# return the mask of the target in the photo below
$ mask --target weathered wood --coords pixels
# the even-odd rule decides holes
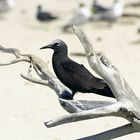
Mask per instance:
[[[140,132],[140,101],[134,93],[128,84],[122,76],[116,67],[112,65],[105,55],[99,56],[86,36],[77,26],[73,26],[74,33],[75,33],[81,42],[85,50],[85,54],[86,54],[89,64],[93,70],[105,80],[113,92],[114,96],[116,97],[116,101],[112,102],[104,101],[92,101],[78,100],[80,101],[72,100],[68,100],[62,99],[62,94],[67,93],[71,94],[71,91],[60,82],[50,71],[47,65],[44,61],[37,57],[33,55],[29,54],[21,54],[18,49],[10,48],[5,48],[0,45],[0,50],[4,53],[9,53],[15,55],[16,59],[5,63],[0,64],[0,66],[4,66],[24,61],[29,63],[30,65],[28,69],[28,75],[21,74],[22,77],[27,80],[36,83],[47,86],[54,90],[58,97],[59,97],[59,101],[61,105],[65,110],[71,114],[66,115],[47,122],[44,124],[48,127],[52,127],[66,123],[67,123],[100,117],[109,116],[115,116],[124,118],[128,120],[130,124],[111,130],[101,133],[88,138],[105,140],[122,136],[128,134],[136,132]],[[35,70],[39,77],[38,79],[31,76],[33,70]]]
[[[114,94],[117,100],[117,103],[107,106],[103,107],[99,107],[99,108],[72,114],[60,117],[54,120],[48,121],[50,122],[45,123],[47,127],[51,127],[62,124],[77,121],[88,119],[105,116],[111,116],[109,115],[115,116],[119,116],[124,118],[131,122],[134,128],[135,127],[139,132],[140,130],[140,113],[139,109],[140,105],[140,101],[139,100],[134,93],[115,66],[113,66],[109,60],[104,56],[100,58],[97,56],[95,51],[85,35],[78,27],[75,26],[73,27],[74,31],[84,47],[87,57],[89,64],[94,71],[98,74],[107,82]],[[103,112],[101,111],[103,108]],[[97,111],[101,110],[100,111],[100,112]]]

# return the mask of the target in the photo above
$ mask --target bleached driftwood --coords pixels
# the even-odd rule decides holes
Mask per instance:
[[[78,112],[82,110],[86,110],[88,109],[95,108],[106,105],[111,104],[114,102],[100,101],[95,101],[97,102],[89,101],[68,101],[66,100],[61,98],[61,95],[66,93],[67,94],[71,94],[71,91],[60,82],[49,70],[47,63],[46,63],[42,60],[36,56],[35,55],[27,54],[22,54],[21,55],[20,50],[13,48],[5,48],[2,46],[0,46],[0,51],[4,53],[9,53],[15,55],[16,58],[15,59],[10,61],[6,63],[0,63],[0,66],[4,66],[13,64],[24,61],[30,63],[30,65],[28,69],[28,75],[22,74],[21,75],[23,78],[32,82],[35,83],[47,86],[54,90],[58,96],[59,98],[60,103],[64,109],[71,113],[76,112]],[[34,69],[40,78],[41,79],[35,78],[31,75],[31,74],[33,69]]]
[[[102,140],[106,140],[122,136],[128,134],[140,131],[140,112],[139,110],[140,106],[140,102],[130,87],[121,75],[117,68],[113,66],[109,60],[103,55],[99,57],[91,44],[87,38],[81,30],[77,27],[73,25],[73,29],[75,33],[80,40],[84,48],[89,64],[93,70],[105,80],[113,92],[117,102],[99,101],[83,101],[67,100],[63,99],[62,95],[66,94],[67,95],[71,94],[71,91],[66,87],[50,72],[48,67],[46,63],[42,60],[34,55],[26,54],[21,54],[19,50],[11,48],[7,49],[1,46],[0,50],[5,53],[10,53],[15,55],[16,59],[11,61],[4,64],[0,64],[1,66],[8,65],[23,61],[30,63],[30,66],[28,70],[28,75],[20,74],[23,78],[32,82],[44,85],[49,87],[55,91],[59,98],[59,101],[62,107],[71,114],[65,116],[59,117],[54,120],[50,120],[44,124],[48,127],[52,127],[66,123],[84,120],[86,119],[90,119],[107,116],[113,116],[122,117],[128,120],[130,123],[121,127],[89,137],[85,138],[86,139]],[[40,78],[41,79],[37,79],[31,76],[32,69],[34,69]]]

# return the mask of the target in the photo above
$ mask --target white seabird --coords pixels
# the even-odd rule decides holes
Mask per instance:
[[[16,2],[15,0],[0,0],[0,12],[6,12],[13,8],[15,6]]]
[[[104,8],[96,3],[95,5],[93,3],[93,8],[94,10],[94,5],[95,7],[95,14],[93,14],[93,20],[115,20],[122,16],[124,7],[122,0],[114,0],[112,7],[107,9],[108,8]]]
[[[69,21],[63,28],[64,32],[65,31],[70,27],[73,25],[80,25],[85,23],[90,20],[92,14],[91,13],[90,9],[83,4],[81,4],[80,3],[79,8],[74,14],[74,18],[73,16]]]

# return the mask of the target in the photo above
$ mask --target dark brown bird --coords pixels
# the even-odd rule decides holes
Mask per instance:
[[[37,10],[36,18],[40,21],[44,22],[49,21],[51,21],[56,19],[59,17],[53,16],[50,12],[44,11],[42,10],[42,6],[40,5],[38,5]]]
[[[65,98],[70,99],[72,99],[76,92],[91,93],[99,94],[100,95],[110,97],[114,97],[113,93],[112,92],[109,87],[103,79],[100,79],[94,76],[81,64],[79,64],[75,62],[68,57],[68,52],[67,45],[61,40],[58,39],[53,41],[50,44],[39,49],[44,49],[49,48],[54,50],[52,61],[53,68],[56,75],[61,82],[70,89],[72,90],[72,95]]]

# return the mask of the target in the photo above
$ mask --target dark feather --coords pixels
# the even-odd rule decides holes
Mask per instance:
[[[79,92],[88,93],[93,93],[98,94],[104,96],[110,97],[114,97],[113,93],[112,92],[109,87],[103,79],[100,79],[94,76],[82,65],[70,59],[67,55],[67,47],[65,43],[61,40],[56,40],[54,41],[50,45],[43,47],[42,48],[42,49],[46,48],[50,48],[54,50],[54,52],[52,60],[53,68],[56,75],[61,82],[70,89],[71,89],[73,93],[71,97],[68,97],[71,95],[68,95],[64,93],[62,97],[70,99],[72,99],[75,93],[79,91]]]

